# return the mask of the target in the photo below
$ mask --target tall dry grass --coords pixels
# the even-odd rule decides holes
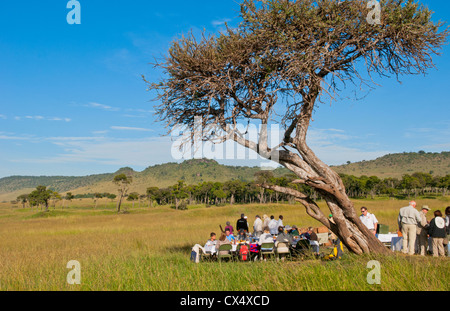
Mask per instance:
[[[284,215],[284,223],[301,227],[319,225],[311,219],[300,205],[275,204],[271,205],[238,205],[207,208],[200,205],[186,211],[178,211],[165,207],[148,208],[144,207],[132,209],[128,204],[128,214],[117,214],[113,207],[92,209],[86,200],[85,205],[81,204],[64,209],[57,208],[46,214],[35,210],[5,207],[0,207],[0,290],[175,290],[179,291],[216,290],[255,290],[260,291],[291,290],[449,290],[449,273],[450,263],[448,259],[412,257],[397,254],[390,256],[355,256],[348,254],[341,261],[333,262],[310,261],[239,263],[208,263],[194,264],[189,261],[191,247],[195,244],[204,244],[211,231],[219,232],[219,225],[229,221],[234,225],[242,212],[248,215],[250,226],[255,215]],[[359,209],[363,205],[376,214],[380,222],[395,227],[398,209],[408,202],[390,201],[355,201],[355,208]],[[78,260],[81,265],[81,285],[68,285],[65,279],[69,270],[66,266],[69,260]],[[377,259],[381,264],[381,285],[371,285],[367,283],[367,261]],[[447,200],[431,200],[417,203],[427,204],[433,209],[445,207]]]

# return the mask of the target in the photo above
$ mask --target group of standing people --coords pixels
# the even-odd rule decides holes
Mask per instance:
[[[403,247],[402,252],[411,255],[415,254],[416,244],[416,239],[418,244],[418,254],[425,256],[427,252],[428,237],[431,237],[431,248],[434,257],[445,256],[444,244],[447,246],[447,256],[450,256],[450,246],[448,242],[450,233],[449,232],[449,228],[450,206],[445,209],[445,217],[440,210],[434,211],[434,218],[428,223],[426,216],[430,209],[427,205],[423,205],[420,212],[416,208],[416,201],[411,201],[408,206],[401,208],[398,217],[398,225],[403,237]]]
[[[403,237],[403,244],[402,252],[406,254],[412,255],[416,253],[416,243],[418,251],[417,254],[424,256],[427,254],[428,244],[428,237],[432,238],[430,247],[434,256],[445,256],[445,245],[447,248],[447,256],[450,256],[450,245],[448,241],[450,237],[449,228],[450,206],[445,209],[445,215],[439,210],[434,211],[434,218],[428,222],[426,216],[430,209],[427,205],[423,205],[420,212],[416,209],[417,203],[412,200],[409,205],[400,209],[398,217],[398,227]],[[367,208],[362,206],[360,220],[373,234],[377,234],[378,221],[375,215],[368,212]]]
[[[447,256],[450,256],[450,205],[445,210],[445,215],[439,210],[434,211],[434,218],[428,222],[426,216],[430,209],[427,205],[423,205],[420,212],[416,209],[417,203],[414,201],[410,201],[408,206],[401,208],[398,215],[398,226],[403,238],[403,247],[402,252],[406,254],[412,255],[416,253],[416,245],[417,243],[418,254],[424,256],[427,254],[428,244],[428,237],[432,238],[430,247],[434,257],[445,256],[445,245],[447,248]],[[263,215],[263,218],[256,214],[252,229],[253,236],[259,240],[258,245],[266,243],[277,242],[283,242],[292,244],[294,237],[300,236],[296,226],[292,227],[283,225],[283,215],[279,215],[278,220],[273,216]],[[234,227],[228,221],[226,226],[220,237],[216,242],[216,234],[212,233],[204,248],[207,249],[214,246],[218,248],[222,244],[226,244],[246,240],[248,235],[251,231],[249,227],[248,218],[245,214],[241,214],[241,218],[236,221],[236,237]],[[362,206],[360,220],[374,235],[377,233],[378,221],[374,214],[368,212],[367,208]],[[319,245],[317,236],[311,227],[301,237],[309,240],[314,251],[317,255],[319,251]]]
[[[252,230],[253,228],[253,235],[258,238],[264,233],[264,229],[267,228],[269,229],[269,233],[273,235],[278,235],[278,227],[284,227],[283,222],[283,215],[279,215],[278,220],[272,215],[270,218],[264,214],[262,218],[258,215],[256,215],[254,220]],[[245,214],[241,214],[241,218],[237,220],[236,227],[237,232],[240,232],[242,230],[247,233],[251,232],[250,228],[249,230],[248,218]],[[233,228],[228,221],[225,230],[227,228],[231,229],[231,233],[233,234]]]

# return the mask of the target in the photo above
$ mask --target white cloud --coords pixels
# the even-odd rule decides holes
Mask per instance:
[[[48,121],[58,121],[71,122],[71,119],[66,117],[52,117],[36,116],[28,116],[30,115],[22,117],[18,116],[16,116],[13,118],[17,121],[19,121],[23,119],[34,120],[39,121],[43,120]]]
[[[82,137],[76,138],[59,137],[61,138],[52,138],[59,141],[54,143],[64,148],[64,152],[53,157],[42,158],[38,159],[22,159],[14,161],[21,162],[46,164],[55,163],[63,164],[78,163],[92,163],[104,165],[133,166],[137,166],[146,167],[152,164],[170,162],[171,156],[170,152],[172,143],[169,137],[153,137],[142,139],[128,140],[110,139],[95,140],[92,138],[87,138],[83,140]]]
[[[1,114],[0,115],[0,119],[7,119],[7,117],[5,115]]]
[[[119,108],[110,106],[94,102],[92,102],[85,106],[88,106],[86,107],[96,108],[108,111],[118,111],[121,109]]]
[[[154,130],[150,129],[142,128],[133,127],[115,126],[113,126],[109,127],[113,130],[131,131],[145,131],[150,132]]]

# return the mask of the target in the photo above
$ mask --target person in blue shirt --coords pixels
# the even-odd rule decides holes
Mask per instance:
[[[226,238],[229,240],[227,241],[234,242],[235,242],[236,238],[235,239],[234,235],[231,234],[229,229],[227,227],[225,230]]]

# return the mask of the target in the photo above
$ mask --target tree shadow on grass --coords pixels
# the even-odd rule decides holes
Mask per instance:
[[[175,253],[190,254],[194,245],[186,244],[182,245],[179,245],[168,247],[167,250],[169,252]]]

